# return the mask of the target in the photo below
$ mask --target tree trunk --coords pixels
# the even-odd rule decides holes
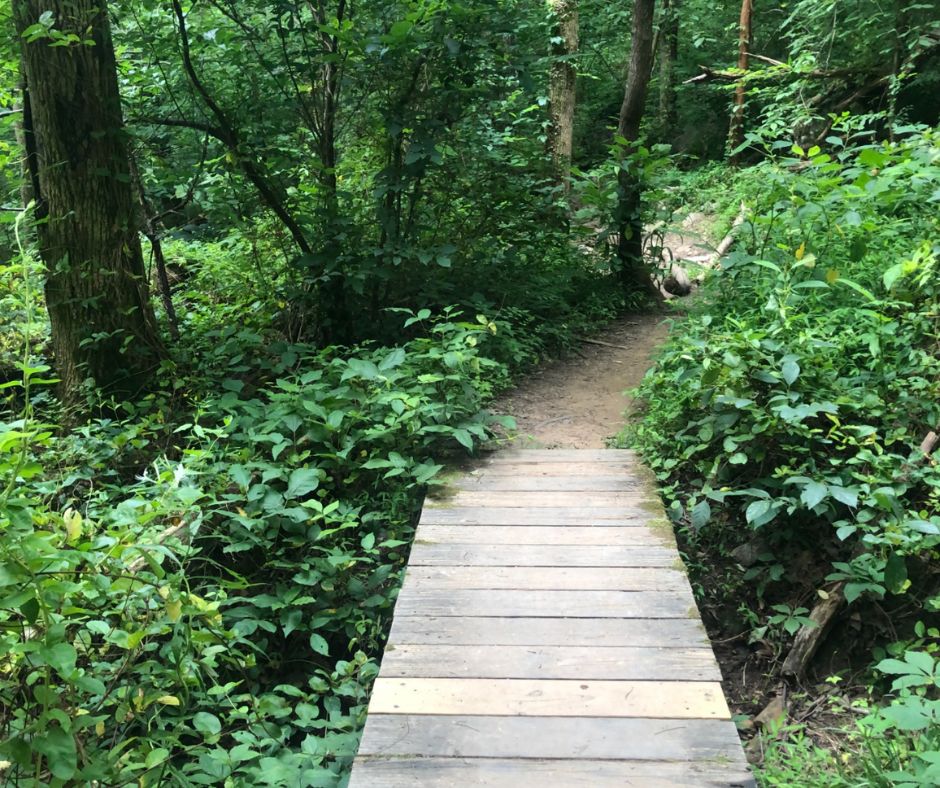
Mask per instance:
[[[731,163],[737,164],[740,154],[737,150],[743,142],[744,132],[744,118],[746,91],[743,78],[738,81],[735,92],[734,105],[729,135],[729,147],[732,152]],[[749,50],[751,38],[752,20],[752,0],[742,0],[739,24],[739,45],[738,68],[743,71],[747,71],[749,64]]]
[[[677,114],[675,72],[675,66],[678,56],[678,45],[680,0],[663,0],[663,15],[660,38],[659,66],[660,72],[658,125],[663,140],[672,139],[677,125]]]
[[[577,55],[579,44],[578,0],[549,0],[549,5],[554,18],[552,52],[554,58],[551,69],[549,95],[550,99],[549,110],[550,115],[549,146],[557,180],[567,188],[572,159],[574,123],[576,104],[576,85],[577,73],[573,58]]]
[[[140,210],[141,230],[151,244],[152,258],[156,270],[157,288],[167,316],[167,322],[171,337],[174,342],[179,341],[180,337],[178,320],[173,301],[162,243],[162,234],[158,225],[157,214],[147,197],[135,157],[130,155],[129,160],[130,172],[134,193]]]
[[[113,47],[106,6],[98,0],[12,0],[16,29],[19,34],[37,23],[42,13],[51,12],[55,21],[52,36],[71,33],[94,42],[52,46],[49,37],[21,38],[28,111],[24,120],[36,211],[39,252],[47,268],[45,295],[52,331],[52,346],[65,400],[74,402],[82,381],[89,376],[100,386],[118,395],[135,395],[147,383],[163,354],[146,282],[132,194]]]
[[[618,136],[626,140],[628,144],[618,178],[618,202],[615,219],[619,236],[618,251],[621,278],[624,289],[628,291],[644,290],[659,295],[659,291],[653,284],[643,260],[642,209],[642,185],[640,175],[636,169],[630,166],[629,156],[634,150],[639,134],[653,61],[653,23],[655,0],[634,0],[630,62],[618,127]]]

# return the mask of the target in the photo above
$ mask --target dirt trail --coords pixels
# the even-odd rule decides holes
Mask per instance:
[[[579,355],[545,365],[524,380],[520,386],[499,398],[491,407],[494,412],[512,415],[517,421],[519,437],[515,445],[522,448],[604,448],[606,441],[623,427],[625,410],[631,402],[624,392],[638,385],[652,362],[652,353],[665,340],[667,333],[663,314],[635,315],[616,322],[594,339],[627,348],[623,349],[584,343]]]
[[[666,313],[636,315],[617,321],[595,339],[621,348],[584,343],[578,355],[545,365],[528,377],[516,388],[500,397],[491,407],[494,412],[511,415],[516,418],[519,436],[515,445],[521,448],[603,448],[608,440],[622,429],[631,400],[625,393],[638,385],[651,365],[654,352],[667,338]],[[699,262],[709,257],[711,249],[704,237],[713,217],[698,213],[689,215],[680,225],[666,235],[664,244],[672,250],[672,259],[681,265],[685,261]]]

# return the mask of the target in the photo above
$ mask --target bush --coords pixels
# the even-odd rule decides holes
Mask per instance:
[[[940,596],[935,569],[940,550],[940,467],[917,449],[925,435],[940,424],[940,386],[937,204],[940,200],[940,149],[935,131],[922,130],[900,142],[845,150],[833,137],[834,153],[793,148],[790,156],[755,167],[747,176],[764,187],[743,244],[711,278],[691,315],[677,327],[640,390],[646,413],[629,437],[661,478],[669,510],[687,538],[715,558],[746,542],[756,546],[757,560],[739,579],[771,604],[760,637],[772,630],[782,639],[800,627],[773,627],[781,617],[793,619],[792,597],[778,598],[792,587],[803,602],[827,582],[841,582],[847,600],[897,598],[911,613],[940,611]],[[907,737],[911,729],[882,722],[893,718],[892,705],[869,720],[870,728],[890,732],[912,753],[924,750]]]
[[[0,499],[0,649],[4,655],[0,684],[0,756],[4,778],[21,785],[107,784],[171,784],[334,785],[351,761],[423,490],[443,467],[431,458],[472,449],[487,436],[488,417],[480,410],[490,374],[502,371],[479,351],[496,326],[484,318],[465,323],[454,313],[436,321],[423,312],[407,322],[424,325],[423,335],[400,347],[321,351],[305,346],[283,346],[268,366],[280,374],[259,380],[253,364],[239,376],[239,356],[233,355],[217,392],[195,403],[189,424],[172,423],[171,403],[156,397],[138,407],[125,406],[126,419],[101,419],[65,435],[32,420],[9,418],[0,425],[0,473],[10,481]],[[167,459],[149,462],[160,446]]]

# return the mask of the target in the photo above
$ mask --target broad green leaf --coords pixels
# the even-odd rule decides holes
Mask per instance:
[[[32,748],[45,756],[47,767],[53,776],[61,780],[68,780],[72,778],[77,768],[77,749],[73,735],[63,729],[59,724],[51,723],[40,734],[32,739]]]
[[[193,718],[193,724],[195,729],[207,737],[211,737],[220,734],[222,727],[220,720],[213,714],[206,712],[198,712]]]
[[[908,576],[906,564],[904,557],[894,552],[888,559],[885,566],[884,575],[886,588],[891,592],[895,594],[901,593],[905,586]]]
[[[325,656],[329,656],[329,647],[325,638],[315,632],[310,635],[310,646],[314,652]]]
[[[291,472],[288,482],[288,486],[286,494],[288,498],[299,498],[312,492],[318,488],[320,481],[319,473],[316,469],[310,468],[298,468]]]
[[[791,359],[784,362],[781,368],[781,370],[784,380],[788,385],[792,385],[799,377],[801,370],[799,363],[795,360]]]
[[[707,500],[702,500],[692,509],[691,516],[691,524],[696,531],[700,530],[711,520],[711,508]]]
[[[809,509],[813,509],[827,497],[829,490],[827,485],[819,482],[811,481],[804,486],[801,492],[801,502]]]

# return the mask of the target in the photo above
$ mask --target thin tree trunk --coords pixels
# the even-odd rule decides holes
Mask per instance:
[[[634,0],[630,62],[618,126],[618,136],[626,140],[628,144],[625,157],[634,151],[639,134],[653,61],[653,23],[655,0]],[[626,291],[644,290],[652,294],[660,295],[653,284],[643,260],[642,211],[642,185],[639,174],[628,165],[620,169],[618,180],[618,202],[615,219],[619,237],[618,252],[622,285]]]
[[[131,186],[113,46],[106,6],[98,0],[14,0],[11,5],[18,34],[37,23],[41,14],[52,12],[57,31],[93,40],[94,45],[51,46],[49,38],[21,39],[28,111],[24,114],[24,130],[36,211],[39,252],[47,268],[45,295],[52,331],[52,347],[65,401],[76,402],[82,381],[89,376],[100,386],[121,395],[136,395],[146,384],[164,354],[148,294]]]
[[[554,57],[550,75],[549,106],[550,119],[549,144],[557,180],[568,189],[568,177],[572,163],[577,72],[573,58],[577,55],[579,44],[578,0],[549,0],[549,5],[554,18],[552,53]]]
[[[330,220],[336,220],[338,212],[337,177],[336,170],[338,163],[336,136],[336,124],[339,102],[340,86],[340,68],[339,39],[323,31],[321,38],[324,48],[329,52],[329,57],[323,67],[323,104],[322,127],[320,131],[320,155],[324,173],[323,182],[327,190],[327,204]],[[346,9],[346,0],[339,0],[336,17],[339,23],[343,22]],[[321,10],[322,24],[325,24],[325,13]]]
[[[658,124],[662,138],[668,140],[674,136],[677,125],[677,112],[675,74],[675,66],[678,56],[678,44],[680,0],[663,0],[663,17],[660,40],[659,65],[659,101]]]
[[[737,150],[743,142],[744,132],[744,120],[746,92],[743,76],[738,82],[735,92],[734,105],[729,136],[729,147],[732,152],[731,163],[738,164],[740,154]],[[742,0],[739,23],[739,43],[738,68],[743,71],[747,71],[749,64],[749,52],[752,29],[752,0]]]
[[[172,299],[171,291],[162,244],[161,233],[157,225],[156,214],[146,195],[135,159],[132,155],[129,160],[131,176],[135,194],[140,210],[141,228],[151,245],[156,271],[159,294],[165,310],[171,337],[174,341],[178,341],[180,337],[178,319]]]

